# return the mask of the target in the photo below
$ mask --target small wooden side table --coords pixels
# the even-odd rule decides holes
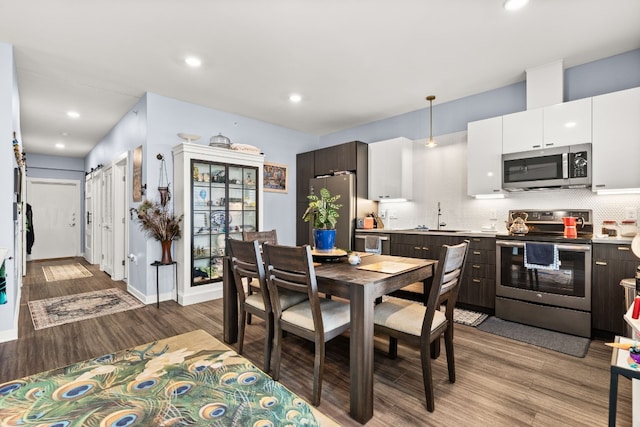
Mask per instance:
[[[178,279],[177,265],[177,261],[174,261],[169,264],[164,264],[159,261],[155,261],[150,265],[156,267],[156,277],[157,299],[157,308],[159,308],[159,267],[162,266],[166,266],[170,265],[174,266],[175,274],[175,280],[174,284],[176,288],[176,303],[178,300],[178,291],[177,287]]]
[[[610,370],[609,414],[609,427],[615,427],[616,423],[617,403],[618,382],[619,374],[630,379],[640,379],[640,364],[635,366],[629,363],[629,351],[617,348],[614,348],[612,354]],[[634,340],[624,337],[616,336],[615,341],[617,343],[633,343]]]

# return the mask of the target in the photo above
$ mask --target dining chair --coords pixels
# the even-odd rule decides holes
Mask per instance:
[[[460,244],[451,246],[443,245],[432,284],[429,290],[426,306],[409,301],[398,299],[391,299],[375,306],[374,311],[374,324],[375,332],[389,336],[389,357],[395,359],[397,355],[398,339],[420,349],[421,361],[427,408],[429,412],[434,412],[434,398],[430,346],[444,335],[449,379],[451,383],[455,382],[455,367],[453,341],[453,313],[459,288],[461,282],[470,241],[466,240]],[[440,295],[443,290],[448,293],[445,312],[439,310]]]
[[[341,334],[350,328],[350,311],[349,304],[343,301],[319,298],[316,277],[310,246],[287,246],[264,244],[263,249],[267,271],[266,276],[272,303],[274,319],[273,379],[278,380],[280,371],[282,347],[282,335],[285,331],[313,342],[315,347],[314,368],[313,405],[318,406],[320,401],[325,354],[325,343]],[[283,291],[296,292],[309,297],[304,301],[288,308],[283,307],[278,297]]]
[[[239,301],[238,354],[242,354],[245,329],[245,325],[248,324],[248,314],[253,314],[264,320],[265,324],[264,365],[264,371],[269,373],[273,339],[273,314],[271,300],[266,282],[265,269],[260,250],[259,242],[257,240],[251,241],[246,241],[234,239],[229,239],[228,244],[233,274]],[[283,292],[279,294],[281,307],[287,308],[306,299],[305,295],[299,293]],[[259,291],[254,293],[245,293],[243,278],[250,282],[258,283]]]
[[[277,232],[274,228],[274,230],[262,231],[242,231],[243,240],[247,240],[251,241],[254,240],[258,240],[259,244],[262,246],[265,242],[269,244],[278,244]]]
[[[278,243],[277,237],[277,233],[275,229],[271,230],[263,231],[242,231],[242,240],[252,241],[257,240],[261,248],[264,243],[274,244]],[[250,282],[248,291],[250,295],[255,291],[259,292],[259,287],[255,282]],[[249,314],[247,318],[247,324],[251,324],[251,314]]]

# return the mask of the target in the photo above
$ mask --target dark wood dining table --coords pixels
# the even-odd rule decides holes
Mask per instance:
[[[348,299],[350,303],[351,313],[350,352],[350,414],[352,418],[363,424],[373,417],[374,328],[374,304],[376,299],[415,282],[423,282],[426,292],[431,285],[434,266],[438,260],[422,259],[381,255],[362,256],[361,264],[356,266],[350,265],[345,258],[335,261],[316,263],[315,270],[319,291],[331,295]],[[224,341],[229,344],[237,342],[238,324],[238,309],[236,289],[230,269],[230,263],[228,258],[225,263],[223,295]],[[360,268],[376,264],[388,271],[393,271],[397,267],[406,269],[396,272],[385,272],[371,271]]]

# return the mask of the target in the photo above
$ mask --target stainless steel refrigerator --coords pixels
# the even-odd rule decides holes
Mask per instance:
[[[344,175],[339,175],[315,178],[310,179],[310,194],[314,194],[318,195],[321,188],[327,188],[332,196],[340,194],[340,199],[335,202],[343,205],[339,210],[339,218],[337,219],[335,247],[339,249],[343,249],[348,251],[353,249],[354,234],[355,230],[356,206],[356,199],[355,174],[346,174]],[[313,242],[312,230],[313,226],[309,221],[309,242]]]

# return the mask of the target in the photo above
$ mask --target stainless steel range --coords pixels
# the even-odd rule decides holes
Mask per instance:
[[[516,322],[586,337],[591,336],[591,241],[593,234],[592,210],[555,210],[551,211],[533,210],[509,211],[508,229],[515,220],[519,226],[522,222],[518,218],[526,219],[527,233],[498,237],[496,252],[497,260],[496,301],[496,317]],[[563,218],[577,218],[575,237],[566,238]]]

